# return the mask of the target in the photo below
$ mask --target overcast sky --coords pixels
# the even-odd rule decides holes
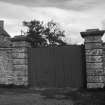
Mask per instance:
[[[22,21],[26,20],[27,21],[35,19],[47,21],[52,19],[60,24],[63,29],[66,30],[66,40],[71,43],[76,43],[76,44],[84,42],[80,35],[80,31],[86,31],[84,30],[94,28],[105,29],[105,0],[0,0],[0,19],[5,21],[5,28],[8,33],[12,36],[17,35],[21,35],[20,30],[23,29],[22,25]],[[105,39],[103,36],[103,40]]]

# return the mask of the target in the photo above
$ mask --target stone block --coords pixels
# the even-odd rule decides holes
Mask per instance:
[[[0,47],[4,48],[2,47],[9,47],[7,48],[11,47],[11,43],[12,44],[9,37],[8,37],[1,35],[0,36]]]
[[[0,78],[0,84],[7,84],[9,82],[4,78]]]
[[[95,76],[95,75],[99,76],[97,75],[105,75],[105,74],[103,70],[104,69],[87,69],[86,74],[87,72],[87,75]]]
[[[89,69],[97,69],[95,68],[103,69],[103,63],[86,63],[86,68]]]
[[[1,79],[0,77],[0,84],[5,84],[3,85],[8,84],[12,84],[13,82],[13,78],[2,77]]]
[[[20,85],[20,86],[25,84],[23,83],[25,82],[16,80],[15,79],[14,84],[18,86]]]
[[[103,50],[101,49],[92,49],[88,50],[85,50],[87,56],[88,55],[102,55],[103,54]]]
[[[104,87],[104,83],[87,83],[87,88],[103,88]]]
[[[23,71],[14,71],[14,77],[21,77],[28,76],[28,71],[24,70],[25,71],[21,70]]]
[[[103,57],[101,56],[86,56],[86,62],[102,62],[103,61]]]
[[[28,63],[28,59],[13,59],[13,64],[22,65],[27,65]]]
[[[102,43],[85,43],[85,49],[97,49],[102,48]]]
[[[96,83],[104,82],[104,76],[87,76],[87,82],[91,83],[98,82]]]
[[[12,53],[12,57],[15,58],[28,58],[28,57],[27,53]]]
[[[28,85],[28,78],[26,77],[16,77],[18,78],[14,78],[14,84],[17,85],[24,85],[24,86]]]
[[[25,71],[26,70],[27,72],[28,68],[28,65],[14,65],[14,71]]]
[[[30,43],[29,43],[25,41],[15,41],[17,42],[13,42],[13,47],[30,47],[31,46]]]
[[[5,51],[0,49],[0,57],[5,59],[5,58],[9,60],[12,59],[12,53],[11,55],[12,51],[10,50]]]
[[[87,36],[89,37],[85,37],[85,42],[102,42],[101,37],[99,36]]]
[[[13,47],[12,52],[17,53],[22,53],[23,51],[23,53],[26,52],[27,52],[28,48],[24,47],[16,47],[18,48],[14,48]]]
[[[5,54],[4,53],[9,54],[13,53],[12,52],[12,48],[0,48],[0,54],[3,54],[1,53]]]

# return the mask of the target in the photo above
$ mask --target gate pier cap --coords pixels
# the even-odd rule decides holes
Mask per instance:
[[[93,29],[88,29],[84,32],[80,32],[82,37],[84,38],[90,36],[94,36],[92,37],[97,36],[103,36],[103,35],[105,32],[105,30]]]

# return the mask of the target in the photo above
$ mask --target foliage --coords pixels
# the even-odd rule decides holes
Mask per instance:
[[[49,22],[45,24],[41,21],[35,20],[33,20],[29,22],[24,21],[23,24],[23,25],[27,27],[28,29],[26,33],[27,37],[31,39],[32,41],[32,46],[34,47],[49,46],[62,46],[68,44],[62,40],[65,38],[65,31],[63,31],[58,27],[57,23],[53,22],[54,21],[49,21]]]

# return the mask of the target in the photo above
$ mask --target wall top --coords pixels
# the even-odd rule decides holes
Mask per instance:
[[[27,37],[23,35],[18,35],[20,36],[16,36],[10,39],[12,40],[10,41],[14,41],[12,42],[17,41],[23,41],[32,42],[31,39],[30,39]]]
[[[105,30],[93,29],[89,29],[84,32],[80,32],[80,33],[83,38],[89,36],[103,36],[103,35],[105,32]]]

